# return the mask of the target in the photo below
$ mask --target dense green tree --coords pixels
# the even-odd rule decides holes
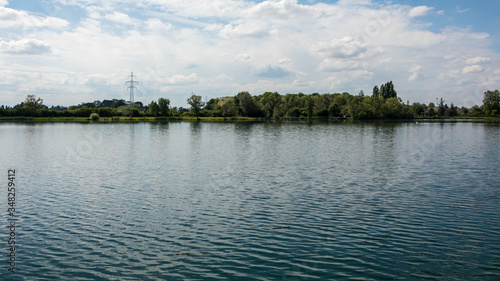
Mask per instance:
[[[24,102],[24,106],[27,107],[35,109],[39,109],[44,108],[43,101],[44,100],[39,97],[38,98],[34,95],[27,95]]]
[[[471,109],[471,110],[470,114],[475,117],[478,117],[483,116],[483,112],[482,108],[477,105],[474,105]]]
[[[265,113],[265,116],[269,118],[273,117],[278,118],[280,115],[280,111],[279,107],[281,103],[281,99],[280,95],[276,92],[265,92],[262,97],[260,101],[262,103],[263,109]]]
[[[312,118],[314,106],[314,100],[312,96],[306,96],[306,106],[307,114],[308,118]]]
[[[384,117],[387,118],[394,119],[401,118],[403,117],[402,110],[402,105],[398,99],[394,97],[390,97],[392,98],[387,99],[383,106],[384,113]]]
[[[233,97],[224,97],[219,100],[219,103],[221,114],[224,118],[225,117],[235,116],[236,114],[237,107],[233,104],[235,104],[234,102],[235,98]]]
[[[300,117],[300,108],[296,107],[292,107],[294,108],[291,108],[287,111],[286,116],[291,118]]]
[[[236,99],[238,103],[239,110],[237,114],[241,114],[243,116],[251,116],[255,115],[256,111],[257,108],[251,95],[249,92],[244,91],[237,94]]]
[[[341,115],[341,107],[338,103],[334,102],[332,102],[329,107],[328,109],[329,111],[329,116],[336,117],[340,117]]]
[[[94,121],[98,121],[100,118],[99,114],[97,113],[91,113],[91,115],[89,117],[90,120]]]
[[[395,98],[397,97],[397,93],[394,89],[394,86],[392,81],[390,81],[385,84],[381,85],[380,90],[380,94],[384,99]]]
[[[217,101],[213,98],[211,98],[207,103],[206,101],[204,108],[202,109],[209,110],[215,110],[214,105],[216,102]]]
[[[444,116],[446,111],[446,107],[444,102],[445,102],[442,97],[441,97],[438,103],[438,115],[442,117],[443,116]]]
[[[204,102],[202,102],[202,97],[198,95],[192,94],[187,100],[187,102],[190,106],[190,111],[198,120],[199,118],[200,112],[202,107],[204,106]]]
[[[163,116],[168,116],[170,113],[170,108],[169,110],[170,104],[170,100],[162,97],[158,99],[158,103],[157,104],[159,108],[159,114],[161,114]]]
[[[451,103],[451,105],[448,111],[447,110],[447,115],[450,117],[456,117],[458,115],[458,111],[456,105],[455,107],[453,103]]]
[[[500,114],[500,94],[499,90],[492,91],[488,90],[488,91],[484,93],[483,104],[483,109],[485,116],[495,116],[499,114]]]
[[[424,114],[425,110],[425,104],[417,103],[419,102],[414,102],[411,107],[413,115],[418,116],[420,116]]]
[[[151,101],[151,103],[149,105],[148,113],[153,116],[158,116],[159,112],[160,112],[160,108],[157,102],[155,101]]]
[[[469,115],[469,109],[465,107],[462,107],[460,110],[460,114],[465,117]]]
[[[94,112],[98,114],[101,117],[112,117],[117,115],[117,113],[116,109],[111,108],[107,107],[102,107],[94,109]]]
[[[380,92],[378,86],[375,85],[372,92],[372,97],[374,98],[378,98],[380,96]]]

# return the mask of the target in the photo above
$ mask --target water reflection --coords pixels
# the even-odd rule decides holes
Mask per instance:
[[[1,164],[15,158],[24,175],[21,209],[23,213],[22,249],[19,256],[23,266],[22,278],[27,280],[76,279],[206,280],[273,279],[334,280],[348,276],[354,279],[435,279],[446,275],[458,279],[498,279],[499,235],[500,217],[498,213],[499,127],[477,124],[403,123],[311,122],[271,123],[207,123],[183,122],[120,124],[44,124],[28,128],[18,123],[0,136],[2,144],[22,143],[7,154],[0,155]],[[50,164],[55,159],[66,159],[63,147],[75,150],[70,158],[75,164],[64,170]],[[92,153],[79,155],[76,150],[80,141],[89,142]],[[184,252],[203,253],[208,255],[175,255]],[[271,228],[284,225],[291,228],[276,230]]]

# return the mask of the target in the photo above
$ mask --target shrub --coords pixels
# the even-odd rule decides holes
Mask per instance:
[[[98,121],[100,117],[99,114],[95,113],[92,113],[90,116],[90,120],[94,121]]]

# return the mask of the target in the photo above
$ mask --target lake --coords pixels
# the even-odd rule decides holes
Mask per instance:
[[[0,249],[0,280],[500,280],[500,122],[299,122],[259,123],[164,122],[156,123],[0,123],[1,212]],[[9,220],[8,169],[15,169],[15,275],[9,272]]]

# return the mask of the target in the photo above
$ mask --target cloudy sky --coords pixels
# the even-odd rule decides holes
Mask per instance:
[[[393,1],[357,0],[270,0],[266,1],[222,0],[0,0],[0,104],[13,105],[20,103],[28,93],[38,95],[49,105],[71,105],[102,99],[129,99],[125,81],[132,71],[139,82],[135,100],[147,103],[160,97],[170,98],[172,106],[186,106],[186,100],[192,92],[207,98],[235,95],[242,90],[255,95],[269,90],[281,93],[327,93],[342,92],[371,94],[373,86],[392,80],[399,95],[404,101],[430,103],[443,96],[447,103],[468,106],[482,103],[482,95],[488,89],[500,89],[500,2],[453,0],[440,1],[410,0]]]

